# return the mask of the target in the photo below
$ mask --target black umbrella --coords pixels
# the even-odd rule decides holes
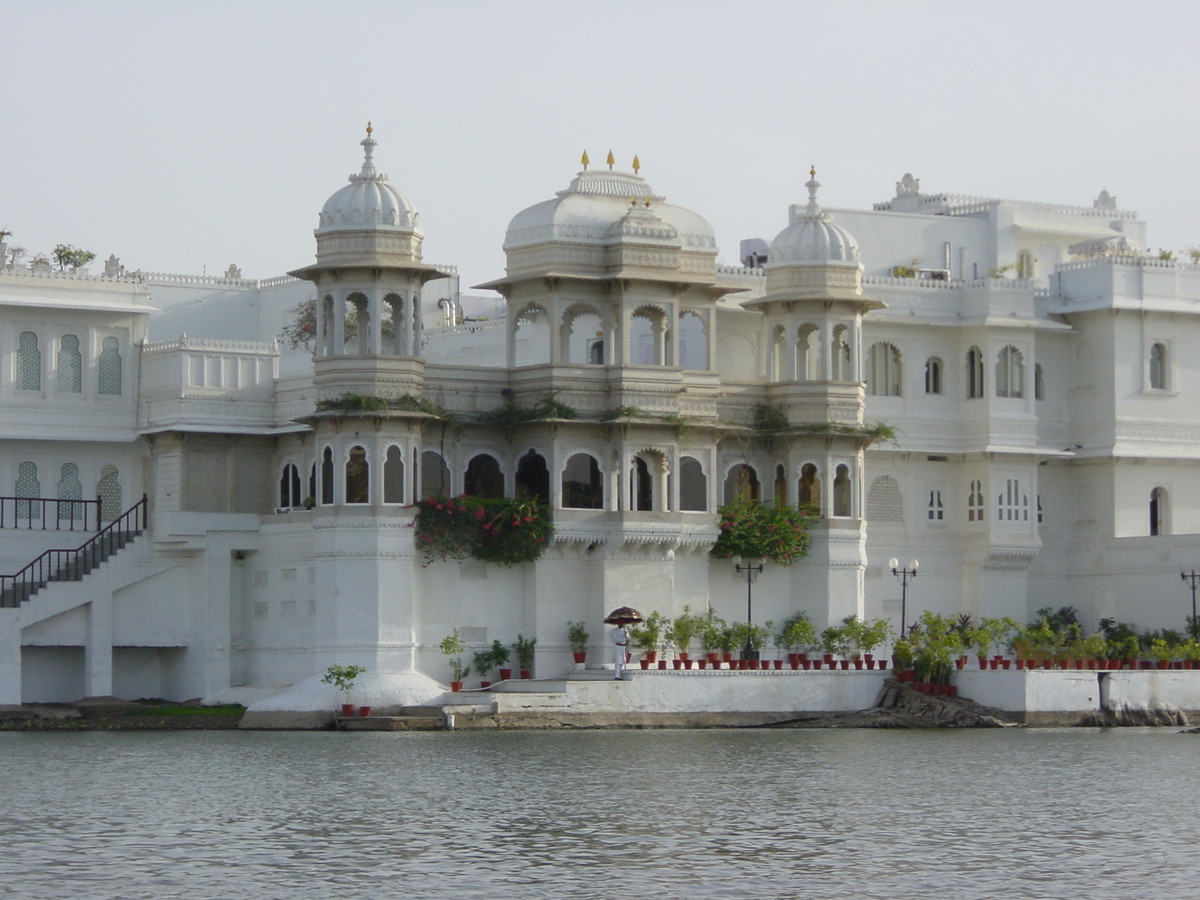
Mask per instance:
[[[631,607],[619,607],[611,613],[603,620],[607,624],[624,625],[644,621],[644,616],[637,610]]]

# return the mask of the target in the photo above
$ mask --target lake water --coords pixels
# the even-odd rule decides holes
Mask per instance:
[[[1182,735],[1175,729],[962,731],[772,730],[451,733],[0,733],[0,832],[0,896],[62,900],[373,898],[885,898],[1196,898],[1196,801],[1200,794],[1200,735]]]

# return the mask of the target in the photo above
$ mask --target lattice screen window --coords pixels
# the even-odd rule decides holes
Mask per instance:
[[[116,337],[105,337],[101,344],[101,351],[98,361],[98,393],[102,395],[122,395],[122,359],[119,352],[119,343]]]
[[[68,334],[61,337],[57,360],[57,391],[68,393],[82,393],[82,358],[79,337],[73,334]]]
[[[19,498],[36,498],[41,496],[41,486],[37,474],[37,465],[30,461],[20,462],[18,469],[18,476],[15,482],[14,489],[15,496]],[[18,518],[33,519],[40,519],[41,513],[39,504],[18,500],[16,504],[16,514]]]
[[[18,340],[16,383],[19,390],[41,390],[41,352],[38,346],[38,336],[33,332],[27,331],[21,333]]]
[[[464,643],[471,644],[480,644],[487,643],[488,639],[488,631],[486,627],[469,627],[460,627],[460,636]]]
[[[101,518],[106,521],[110,521],[118,517],[122,511],[122,486],[119,481],[119,473],[116,466],[110,464],[102,467],[101,472],[101,477],[97,485],[97,491],[101,506]]]
[[[1028,497],[1021,491],[1018,479],[1007,479],[1004,490],[998,497],[998,506],[997,513],[998,521],[1028,521]]]
[[[62,464],[60,472],[60,479],[57,485],[57,499],[62,500],[82,500],[83,490],[79,475],[78,465],[71,463]],[[58,503],[58,517],[59,521],[81,522],[84,517],[83,503]]]
[[[867,515],[868,521],[882,522],[903,522],[903,508],[902,497],[898,483],[895,479],[889,476],[879,476],[873,480],[867,495]]]

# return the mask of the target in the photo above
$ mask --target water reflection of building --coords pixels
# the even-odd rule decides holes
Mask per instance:
[[[81,545],[80,518],[93,507],[107,523],[147,493],[150,530],[78,582],[52,583],[0,615],[1,700],[72,699],[82,694],[194,697],[237,685],[287,685],[337,662],[444,674],[436,643],[455,626],[474,644],[536,635],[541,672],[566,664],[566,621],[599,622],[608,607],[625,604],[677,614],[685,605],[739,618],[743,590],[728,561],[709,558],[718,506],[740,496],[816,509],[812,553],[792,570],[769,566],[755,590],[755,617],[778,620],[801,607],[822,623],[851,614],[899,616],[895,585],[880,569],[889,556],[922,558],[914,607],[1026,618],[1038,606],[1074,603],[1087,618],[1109,615],[1157,626],[1182,624],[1173,567],[1190,562],[1197,530],[1195,404],[1189,400],[1186,349],[1200,287],[1197,268],[1139,255],[1145,226],[1105,194],[1090,208],[926,194],[906,175],[893,199],[868,211],[822,209],[815,174],[776,239],[751,245],[753,268],[720,266],[710,224],[657,195],[638,171],[584,167],[562,192],[515,215],[505,236],[506,274],[463,297],[453,268],[424,263],[417,209],[376,167],[369,135],[362,170],[328,200],[318,220],[316,261],[285,278],[249,282],[234,267],[217,279],[124,273],[113,260],[103,276],[7,267],[0,276],[3,421],[0,556],[13,573],[48,548]],[[541,497],[552,507],[558,536],[541,561],[509,570],[474,562],[426,564],[413,548],[412,502],[439,492]],[[499,428],[486,414],[509,402],[525,408],[550,398],[575,412]],[[312,300],[312,353],[274,342],[294,308]],[[347,394],[419,400],[380,411],[314,410]],[[895,441],[872,441],[875,422],[893,426]]]

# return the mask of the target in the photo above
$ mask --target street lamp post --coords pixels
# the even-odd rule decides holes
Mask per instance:
[[[918,560],[914,559],[909,560],[906,567],[901,567],[899,561],[895,558],[891,558],[888,562],[889,567],[894,575],[900,580],[902,588],[902,603],[900,637],[903,639],[905,635],[906,619],[906,608],[907,586],[909,582],[917,576],[919,564]]]
[[[752,584],[756,576],[764,571],[764,565],[761,561],[756,564],[753,559],[744,558],[742,563],[735,564],[735,571],[739,574],[745,574],[747,589],[747,625],[751,624],[752,618],[751,614],[752,602]],[[747,634],[747,642],[742,651],[743,658],[748,659],[757,658],[750,639],[751,635]]]
[[[1193,570],[1190,573],[1186,572],[1181,572],[1181,579],[1189,584],[1191,592],[1191,605],[1192,613],[1189,623],[1188,632],[1193,639],[1200,637],[1196,632],[1198,623],[1196,618],[1197,614],[1196,597],[1197,585],[1200,580],[1200,574]]]

